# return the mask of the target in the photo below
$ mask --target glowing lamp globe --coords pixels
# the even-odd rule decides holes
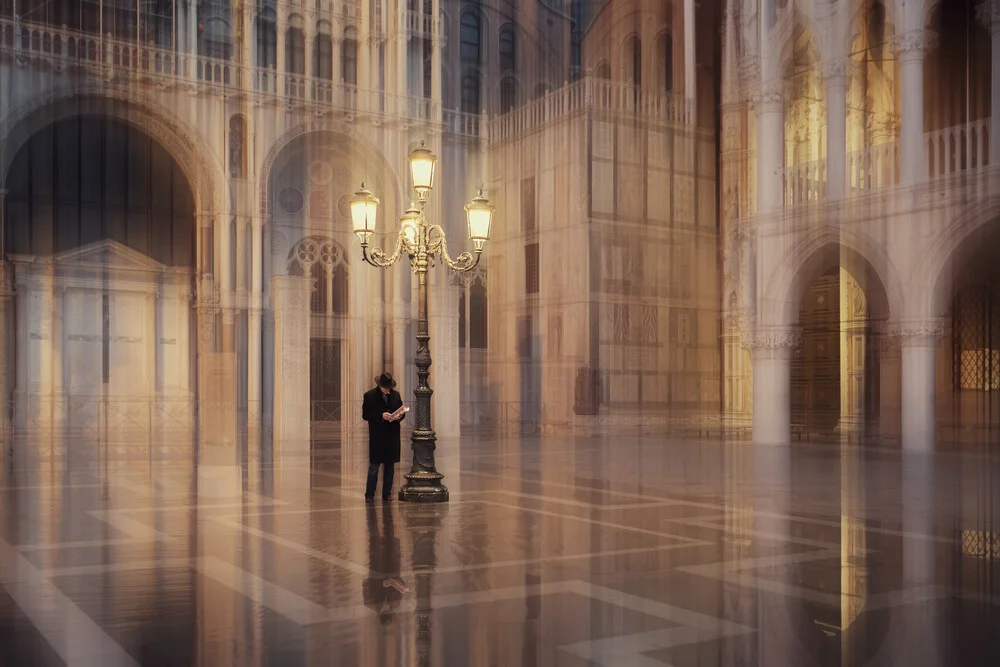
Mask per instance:
[[[465,206],[470,237],[476,251],[481,253],[490,237],[492,220],[494,208],[480,190],[479,195]]]
[[[412,183],[415,190],[419,192],[426,192],[433,188],[435,174],[436,158],[430,150],[425,147],[422,141],[421,145],[410,153],[409,159]]]
[[[361,241],[362,245],[367,245],[375,229],[379,200],[362,184],[360,190],[356,192],[350,203],[353,226],[354,231]]]

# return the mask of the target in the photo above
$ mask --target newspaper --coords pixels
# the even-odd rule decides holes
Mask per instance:
[[[390,414],[389,421],[396,421],[400,419],[405,413],[409,412],[410,408],[404,405],[394,412]]]

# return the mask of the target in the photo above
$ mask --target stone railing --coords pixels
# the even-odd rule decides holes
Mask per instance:
[[[634,114],[644,119],[683,124],[689,124],[691,120],[690,104],[682,95],[651,92],[634,86],[619,84],[593,77],[587,77],[579,81],[551,92],[533,102],[492,119],[489,124],[488,138],[490,142],[506,140],[543,126],[550,121],[588,110],[593,110]]]
[[[925,133],[924,138],[925,180],[932,181],[984,169],[990,165],[988,148],[990,119],[984,119]],[[894,140],[849,153],[847,157],[847,190],[851,197],[857,197],[900,184],[901,159],[899,142]],[[781,170],[785,207],[826,200],[827,194],[826,159],[822,159],[801,164],[787,166]]]
[[[431,39],[433,34],[437,33],[442,41],[444,37],[442,30],[442,21],[440,16],[436,18],[426,12],[411,10],[404,10],[402,13],[402,23],[407,33],[418,38]]]
[[[221,93],[251,93],[260,98],[316,107],[316,111],[340,110],[347,114],[404,118],[428,122],[436,122],[436,106],[427,98],[391,94],[384,91],[366,89],[343,82],[280,72],[273,69],[247,66],[231,61],[196,55],[49,26],[22,24],[16,28],[10,20],[0,18],[0,52],[12,53],[17,64],[25,66],[32,60],[41,60],[57,71],[83,72],[112,82],[207,87],[217,89]]]

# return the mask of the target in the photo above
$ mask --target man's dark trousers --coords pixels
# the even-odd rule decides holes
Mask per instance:
[[[381,465],[383,468],[383,473],[382,498],[387,500],[391,498],[391,493],[394,476],[394,471],[395,463],[374,463],[369,465],[365,495],[366,499],[373,499],[375,495],[379,468]]]

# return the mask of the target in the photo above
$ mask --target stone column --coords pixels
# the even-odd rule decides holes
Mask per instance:
[[[441,0],[432,0],[432,35],[431,42],[432,46],[431,59],[431,99],[434,106],[433,119],[440,121],[443,103],[442,96],[442,37],[440,33],[441,27]]]
[[[847,181],[846,150],[847,139],[846,128],[847,86],[849,61],[844,57],[827,62],[824,71],[827,96],[827,197],[831,200],[838,200],[846,197]]]
[[[772,80],[758,86],[756,103],[757,121],[757,189],[758,213],[766,213],[780,208],[783,203],[783,185],[779,173],[784,163],[784,82],[780,80]]]
[[[684,43],[685,53],[684,57],[685,67],[685,95],[689,104],[692,122],[696,120],[696,87],[695,6],[694,0],[684,0],[683,14],[684,18]]]
[[[274,379],[273,438],[275,459],[285,455],[308,455],[310,442],[309,327],[309,302],[312,285],[311,279],[307,277],[276,275],[270,278],[272,300],[274,312]]]
[[[911,453],[933,453],[936,440],[935,389],[935,363],[937,343],[944,333],[943,321],[938,320],[926,320],[892,324],[889,334],[898,337],[901,350],[902,384],[901,392],[902,416],[901,430],[903,451]]]
[[[259,452],[262,418],[262,392],[261,387],[262,365],[262,329],[261,325],[263,297],[262,293],[263,277],[263,226],[260,217],[254,217],[251,226],[251,261],[250,270],[251,280],[248,313],[248,350],[247,369],[248,427],[252,452],[255,447]]]
[[[12,398],[9,377],[10,366],[9,361],[14,358],[11,353],[9,323],[12,319],[9,312],[11,302],[14,295],[12,279],[12,267],[6,260],[5,198],[7,193],[6,189],[0,189],[0,437],[5,439],[10,426],[9,419]]]
[[[779,328],[761,328],[751,334],[745,344],[750,348],[753,369],[753,419],[752,440],[755,445],[780,445],[789,444],[791,437],[790,383],[790,362],[794,351],[801,343],[801,334],[797,329],[783,327]]]
[[[360,28],[358,36],[357,61],[357,86],[363,90],[371,90],[371,75],[372,69],[371,56],[375,39],[374,27],[371,22],[370,9],[370,4],[376,0],[361,0],[361,15]],[[373,104],[375,100],[372,100],[369,104]]]
[[[923,30],[915,30],[902,35],[895,45],[900,62],[902,98],[902,120],[900,160],[901,164],[901,184],[906,185],[915,185],[924,179],[927,171],[924,144],[924,99],[923,82],[925,57],[933,42],[932,34]]]
[[[1000,165],[1000,0],[985,0],[979,6],[977,11],[980,21],[990,31],[992,54],[991,85],[990,145],[989,146],[990,164],[996,167]]]

